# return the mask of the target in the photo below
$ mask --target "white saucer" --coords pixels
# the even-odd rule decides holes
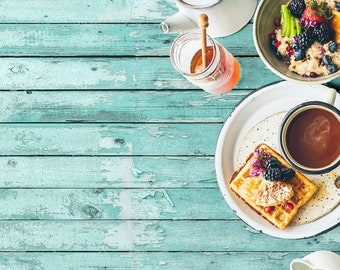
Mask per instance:
[[[221,191],[225,199],[229,205],[243,221],[255,229],[269,235],[276,237],[290,239],[307,238],[318,234],[336,226],[340,221],[340,205],[324,216],[310,223],[299,225],[290,225],[284,230],[278,229],[262,218],[231,191],[229,187],[229,181],[234,171],[238,169],[245,157],[250,154],[257,144],[262,142],[274,145],[274,149],[278,150],[278,131],[283,112],[286,112],[300,103],[313,100],[325,100],[329,92],[329,88],[323,85],[310,85],[296,84],[284,81],[279,83],[264,87],[252,93],[239,103],[227,119],[222,128],[217,142],[215,156],[215,164],[218,183]],[[340,94],[337,95],[334,105],[339,109],[340,107]],[[269,127],[266,123],[261,124],[266,119],[271,119]],[[254,130],[258,126],[265,127],[264,129]],[[277,118],[277,123],[272,124],[274,118]],[[339,168],[335,171],[340,175]]]

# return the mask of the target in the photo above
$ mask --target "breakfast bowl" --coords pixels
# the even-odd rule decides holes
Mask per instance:
[[[340,33],[337,32],[340,30],[334,23],[340,23],[340,11],[336,11],[335,1],[319,0],[317,1],[325,1],[329,3],[330,10],[333,14],[333,18],[326,22],[330,25],[332,29],[336,28],[332,40],[339,46],[335,51],[331,52],[327,49],[330,41],[324,44],[315,41],[315,45],[319,48],[313,50],[314,55],[309,51],[305,51],[306,57],[299,61],[295,61],[294,50],[287,51],[287,56],[282,58],[277,44],[285,43],[298,50],[293,44],[299,44],[297,38],[300,36],[296,32],[282,40],[276,41],[278,30],[281,38],[283,32],[282,25],[282,5],[287,5],[290,0],[280,0],[276,1],[268,0],[262,0],[258,5],[254,16],[253,33],[253,37],[256,49],[261,59],[268,68],[274,73],[285,80],[292,81],[298,83],[317,84],[321,84],[329,82],[340,76]],[[331,57],[328,60],[333,58],[335,68],[330,73],[328,68],[323,62],[323,56],[330,53]],[[299,28],[300,33],[311,29],[308,24],[303,24],[302,18],[295,18]],[[319,61],[307,67],[306,72],[300,69],[297,73],[294,68],[306,67],[307,59],[315,58]],[[318,71],[314,72],[317,66],[330,74],[321,73]],[[313,0],[305,0],[306,3]],[[313,23],[309,23],[314,27]]]

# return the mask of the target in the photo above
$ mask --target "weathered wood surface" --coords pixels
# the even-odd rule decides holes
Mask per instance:
[[[134,23],[124,24],[64,24],[29,24],[3,24],[0,30],[0,39],[2,40],[1,53],[4,56],[63,56],[67,57],[74,56],[119,56],[123,55],[128,56],[134,55],[139,56],[168,56],[171,44],[177,35],[172,34],[170,35],[161,35],[158,24],[138,24]],[[222,43],[229,51],[238,56],[242,56],[257,55],[252,38],[252,25],[248,24],[243,30],[245,34],[243,39],[239,39],[236,34],[227,39],[219,38],[218,41]]]
[[[77,270],[110,269],[117,269],[121,270],[130,269],[144,269],[148,270],[161,269],[167,270],[180,269],[252,269],[256,270],[267,269],[288,269],[290,261],[295,258],[302,257],[307,253],[303,252],[256,252],[256,255],[252,252],[99,252],[78,252],[74,253],[54,252],[40,252],[8,253],[0,253],[0,270],[14,269],[29,270],[33,269],[44,270],[67,269]]]
[[[132,22],[141,23],[155,23],[157,24],[171,14],[176,12],[174,1],[155,0],[157,1],[141,0],[77,0],[69,1],[65,0],[53,1],[15,0],[17,1],[5,0],[1,0],[1,7],[2,12],[0,17],[1,23],[39,23],[43,24],[50,23],[98,23],[102,22],[109,23],[128,23]]]
[[[2,188],[91,188],[95,189],[108,188],[139,188],[143,189],[166,188],[217,188],[213,157],[181,156],[68,156],[15,156],[4,156],[0,158],[0,183]]]
[[[201,91],[182,90],[176,91],[167,90],[161,91],[144,90],[138,91],[103,90],[83,91],[61,90],[56,89],[53,92],[29,90],[19,92],[15,91],[3,91],[1,95],[0,122],[4,123],[29,123],[33,122],[40,123],[72,123],[76,122],[99,123],[139,123],[143,122],[154,123],[222,123],[238,103],[248,94],[253,90],[238,90],[232,91],[222,96],[213,96]]]
[[[218,189],[200,189],[196,188],[174,189],[134,189],[130,188],[120,189],[106,189],[102,188],[90,189],[57,189],[47,188],[45,189],[13,189],[1,190],[1,195],[0,202],[2,206],[2,210],[0,214],[0,219],[10,220],[14,219],[19,220],[31,219],[44,220],[54,220],[58,219],[75,220],[88,219],[139,220],[148,219],[175,220],[192,219],[192,214],[197,219],[224,219],[228,218],[232,219],[237,218],[226,205],[220,203],[222,196]]]
[[[171,155],[196,156],[214,155],[215,145],[216,141],[212,138],[217,138],[220,128],[220,124],[195,124],[194,128],[188,124],[172,124],[168,123],[156,124],[81,124],[2,124],[0,130],[0,154],[5,155],[119,155]]]
[[[198,220],[194,221],[178,220],[129,220],[125,221],[119,220],[63,220],[39,221],[35,220],[25,221],[1,221],[0,234],[9,236],[1,240],[0,246],[3,251],[47,251],[124,251],[138,252],[153,251],[163,252],[190,251],[194,252],[239,251],[252,251],[255,257],[256,251],[289,251],[296,252],[296,250],[311,251],[318,249],[336,250],[340,241],[338,231],[334,230],[325,235],[316,238],[306,239],[298,241],[284,240],[264,235],[254,230],[238,220]]]
[[[281,80],[267,69],[257,55],[252,38],[252,22],[235,35],[217,39],[238,58],[242,68],[242,78],[236,89],[222,96],[214,96],[206,93],[189,83],[174,70],[169,60],[169,48],[176,35],[164,35],[159,28],[159,23],[177,10],[172,0],[147,1],[127,0],[69,0],[52,1],[2,0],[0,4],[0,177],[0,269],[38,270],[75,269],[252,269],[257,270],[288,269],[291,260],[316,250],[325,249],[340,253],[339,227],[318,236],[299,240],[283,240],[267,236],[254,230],[238,218],[224,200],[217,184],[214,166],[215,143],[223,123],[236,105],[247,95],[260,87]]]
[[[156,90],[169,89],[173,90],[194,89],[199,89],[191,84],[175,71],[167,57],[155,58],[157,57],[123,57],[119,58],[115,57],[64,57],[60,58],[52,57],[34,58],[24,57],[20,58],[6,57],[0,59],[0,90],[69,90],[102,90],[106,89],[123,90]],[[255,57],[238,59],[242,67],[241,80],[235,89],[252,89],[261,87],[274,81],[278,81],[280,79],[270,71],[266,69],[260,59]]]

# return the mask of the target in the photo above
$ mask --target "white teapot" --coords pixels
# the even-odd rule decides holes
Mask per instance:
[[[318,251],[311,253],[303,258],[301,259],[295,259],[291,262],[290,266],[290,270],[339,270],[340,268],[340,256],[335,253],[329,251],[321,250],[323,251]]]
[[[178,7],[179,11],[160,24],[161,28],[164,33],[187,32],[199,29],[198,28],[198,20],[199,14],[203,13],[207,15],[209,19],[209,26],[207,29],[207,33],[212,37],[221,37],[233,34],[245,26],[251,18],[256,8],[257,0],[181,0],[175,0],[176,6]]]

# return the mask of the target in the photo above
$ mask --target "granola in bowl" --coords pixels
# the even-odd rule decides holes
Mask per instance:
[[[274,23],[275,27],[274,31],[270,34],[270,43],[277,57],[283,61],[287,65],[289,70],[304,77],[309,77],[314,78],[324,76],[338,72],[340,68],[340,2],[332,0],[291,0],[286,4],[282,4],[280,9],[281,17],[275,19]]]

